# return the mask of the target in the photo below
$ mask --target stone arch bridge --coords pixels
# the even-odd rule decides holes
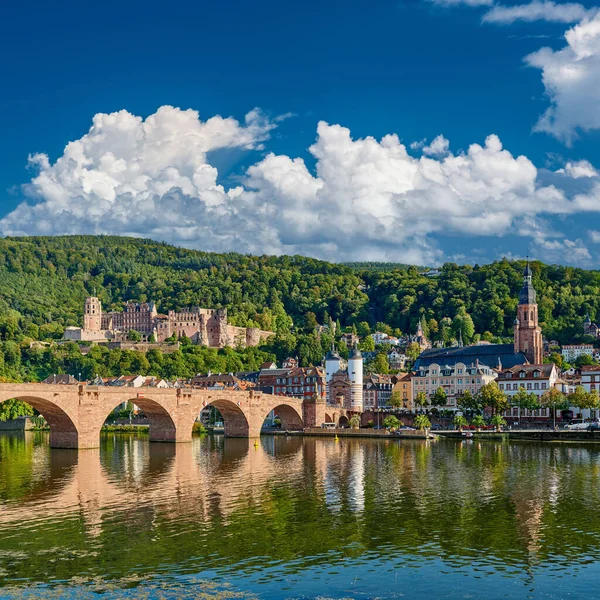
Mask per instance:
[[[201,390],[181,388],[172,389],[112,387],[80,385],[71,386],[47,384],[0,384],[0,403],[10,399],[18,399],[28,403],[44,417],[50,426],[50,446],[58,448],[95,448],[99,446],[101,428],[109,414],[120,404],[130,401],[137,405],[148,418],[150,426],[150,441],[171,442],[182,442],[191,441],[193,424],[202,409],[210,405],[218,409],[223,418],[226,437],[258,437],[265,418],[274,409],[282,422],[282,427],[287,430],[301,430],[305,427],[314,427],[324,421],[325,403],[267,394],[255,391]]]

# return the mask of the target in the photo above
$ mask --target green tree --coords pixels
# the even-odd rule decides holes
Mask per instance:
[[[498,431],[500,431],[502,427],[506,426],[506,422],[504,418],[500,414],[496,414],[491,417],[490,423],[495,426]]]
[[[518,391],[509,399],[511,406],[517,406],[519,410],[518,411],[519,421],[521,416],[521,411],[525,409],[532,410],[539,408],[539,403],[536,395],[531,392],[528,393],[523,386],[520,386]]]
[[[554,424],[556,424],[556,411],[566,409],[568,408],[568,402],[566,396],[556,388],[552,387],[543,394],[540,398],[540,405],[550,410],[553,417]]]
[[[361,424],[361,420],[359,415],[355,414],[350,418],[348,422],[350,427],[353,429],[359,429]]]
[[[439,407],[447,405],[447,394],[443,387],[438,387],[436,391],[431,398],[431,405]]]
[[[11,399],[0,403],[0,421],[5,421],[15,419],[22,416],[33,416],[34,412],[31,406],[19,400]]]
[[[140,342],[142,338],[141,339],[141,334],[137,331],[132,329],[128,331],[127,337],[128,341],[133,342]]]
[[[396,390],[397,391],[392,391],[389,402],[389,405],[395,409],[401,408],[403,405],[403,403],[400,392]]]
[[[399,420],[396,416],[392,415],[388,415],[383,421],[383,424],[386,429],[390,430],[394,430],[399,429],[397,428],[401,426]]]
[[[428,429],[431,427],[431,423],[427,416],[422,414],[415,416],[414,422],[414,426],[419,430]]]
[[[408,359],[413,362],[416,360],[421,353],[421,349],[418,343],[412,341],[407,347],[405,352]]]
[[[473,395],[469,390],[465,390],[463,394],[458,398],[457,403],[458,408],[464,412],[471,413],[481,411],[483,407],[481,403],[480,395]]]
[[[479,399],[482,406],[490,409],[493,415],[501,413],[507,409],[508,403],[506,396],[503,391],[499,389],[496,381],[492,381],[482,386],[479,392]]]
[[[469,344],[472,340],[475,333],[475,329],[473,321],[471,317],[462,306],[452,321],[452,328],[456,337],[462,336],[464,343]]]
[[[580,368],[584,366],[592,365],[594,364],[594,360],[593,359],[590,355],[586,354],[582,354],[576,359],[575,364],[577,368]]]
[[[429,405],[429,401],[425,392],[424,391],[420,391],[416,394],[415,398],[415,402],[414,400],[416,406],[422,409],[424,409]]]
[[[475,415],[470,423],[474,426],[479,430],[481,428],[485,426],[485,420],[482,415]]]
[[[559,369],[563,369],[564,361],[564,360],[561,354],[557,352],[552,352],[549,356],[550,361],[554,363],[557,367]]]
[[[375,349],[375,344],[373,338],[369,335],[362,339],[364,340],[360,343],[359,347],[362,351],[369,352],[373,352]]]
[[[372,372],[380,374],[385,374],[389,373],[389,365],[388,361],[387,356],[384,352],[377,354],[372,364],[371,368]]]
[[[574,392],[568,395],[568,400],[570,405],[579,408],[583,414],[583,410],[593,408],[594,399],[590,393],[586,391],[584,387],[580,385],[581,386],[577,386]]]
[[[468,425],[468,421],[467,420],[463,415],[458,415],[458,414],[454,417],[453,422],[454,426],[460,431],[462,431],[462,428]]]

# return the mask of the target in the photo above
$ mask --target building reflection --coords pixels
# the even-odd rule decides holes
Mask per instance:
[[[345,552],[379,552],[385,546],[385,556],[392,564],[436,558],[455,566],[482,564],[498,569],[516,568],[531,574],[542,564],[600,558],[600,520],[594,511],[600,500],[600,453],[592,447],[551,446],[481,442],[470,443],[340,439],[276,436],[263,438],[257,446],[247,439],[197,438],[190,444],[156,444],[128,436],[106,436],[100,449],[82,451],[50,450],[42,436],[28,433],[19,437],[0,436],[0,550],[19,546],[33,529],[43,546],[43,535],[72,526],[70,540],[105,553],[119,552],[114,543],[115,536],[138,536],[140,547],[147,540],[147,556],[135,560],[174,560],[183,552],[206,564],[232,554],[240,561],[262,556],[274,560],[338,552],[342,561]],[[127,559],[120,556],[119,567],[127,568]],[[160,543],[156,558],[149,550]]]

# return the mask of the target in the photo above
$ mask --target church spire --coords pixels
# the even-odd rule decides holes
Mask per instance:
[[[514,328],[514,347],[515,353],[523,353],[530,364],[542,364],[543,358],[543,345],[541,331],[538,322],[538,309],[536,299],[536,292],[532,283],[532,272],[528,258],[523,274],[523,285],[519,294],[519,303]]]

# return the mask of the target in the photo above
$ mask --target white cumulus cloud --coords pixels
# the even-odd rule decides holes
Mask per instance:
[[[250,112],[243,125],[232,118],[213,117],[203,122],[195,111],[163,107],[145,120],[126,112],[96,115],[89,133],[70,143],[54,164],[43,153],[30,156],[30,163],[38,171],[24,191],[31,197],[0,221],[0,232],[5,235],[81,233],[107,233],[150,237],[205,250],[262,253],[297,253],[335,260],[370,259],[430,264],[444,259],[439,237],[521,236],[542,243],[556,240],[578,260],[587,260],[579,242],[570,248],[564,235],[543,223],[546,216],[600,210],[600,181],[593,166],[585,161],[567,164],[554,178],[560,183],[541,184],[538,169],[527,157],[510,154],[496,135],[489,135],[483,144],[471,144],[465,152],[451,153],[449,141],[438,135],[420,157],[411,156],[396,134],[354,140],[346,127],[319,122],[315,143],[308,149],[317,165],[311,170],[302,158],[270,153],[240,174],[239,185],[227,188],[218,182],[218,171],[211,161],[211,151],[232,148],[261,148],[274,125],[257,110]],[[588,184],[576,187],[577,194],[570,198],[560,184],[584,179]]]
[[[600,128],[600,13],[591,18],[586,19],[566,32],[565,36],[566,44],[562,49],[555,51],[547,47],[540,49],[525,58],[526,64],[542,70],[542,80],[551,104],[547,110],[540,118],[536,126],[537,130],[549,133],[571,145],[577,134],[578,130],[587,131]]]
[[[518,21],[531,22],[541,20],[552,22],[567,23],[575,23],[581,20],[589,14],[588,10],[582,5],[578,3],[557,3],[550,0],[536,0],[526,4],[513,5],[509,6],[501,5],[495,5],[484,15],[482,20],[485,22],[501,24],[508,24]]]
[[[449,147],[449,141],[442,135],[438,135],[431,143],[423,148],[423,153],[430,156],[442,156],[448,153]]]
[[[489,6],[493,5],[493,0],[431,0],[429,1],[435,4],[450,7],[462,5],[472,7]]]

